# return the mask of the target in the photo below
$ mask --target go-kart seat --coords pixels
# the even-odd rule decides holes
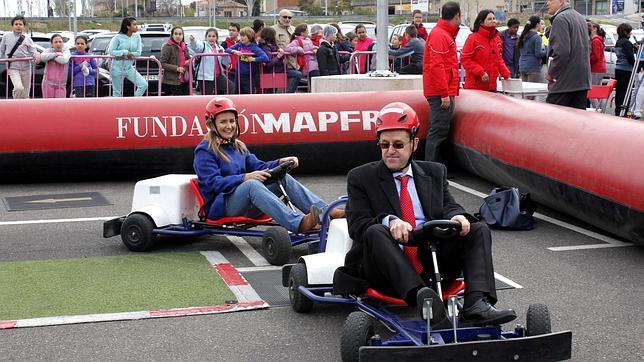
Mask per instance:
[[[458,279],[455,280],[442,290],[442,297],[445,302],[450,296],[457,295],[465,290],[465,281]],[[383,294],[372,288],[368,288],[365,294],[375,299],[383,301],[389,303],[399,305],[408,305],[403,299],[396,298]]]
[[[209,224],[216,225],[245,224],[249,224],[262,225],[272,223],[273,221],[271,217],[265,214],[263,214],[255,218],[244,216],[232,216],[216,219],[209,219],[204,208],[205,201],[199,189],[197,177],[190,180],[190,184],[199,203],[199,210],[198,215],[200,220]]]

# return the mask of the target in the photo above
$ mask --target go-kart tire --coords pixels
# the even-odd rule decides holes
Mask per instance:
[[[149,216],[142,214],[132,214],[127,217],[123,223],[121,229],[121,235],[122,241],[127,248],[132,251],[139,252],[147,251],[153,246],[157,236],[153,234],[153,229],[156,227],[153,221]]]
[[[267,261],[271,264],[280,266],[286,264],[290,259],[292,252],[291,240],[288,231],[284,228],[280,226],[269,227],[263,234],[262,245],[264,255]]]
[[[355,311],[350,313],[344,323],[341,338],[341,360],[344,362],[359,362],[359,347],[370,345],[370,340],[374,335],[374,319],[367,314],[361,311]]]
[[[293,266],[290,271],[289,282],[289,297],[293,310],[298,313],[309,313],[312,309],[314,303],[298,290],[299,286],[308,286],[308,280],[306,266],[304,263],[298,263]]]
[[[547,305],[541,304],[531,304],[528,309],[526,319],[526,336],[533,336],[551,333],[551,321]]]

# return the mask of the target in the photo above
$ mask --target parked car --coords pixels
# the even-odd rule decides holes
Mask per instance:
[[[171,33],[165,32],[148,31],[150,32],[140,32],[142,43],[142,51],[141,56],[154,56],[159,60],[162,46],[169,38]],[[159,69],[156,62],[151,61],[148,69],[148,62],[144,60],[138,60],[136,66],[140,74],[145,77],[148,82],[148,94],[153,95],[158,94],[158,90]],[[104,33],[98,34],[90,41],[90,49],[93,54],[100,55],[108,54],[108,48],[111,40],[117,33]],[[126,79],[124,84],[123,91],[124,96],[134,96],[134,87],[132,83]],[[110,62],[103,60],[100,64],[101,68],[109,69]]]
[[[112,32],[110,30],[102,29],[87,29],[77,33],[80,35],[84,35],[88,37],[88,39],[91,39],[98,34],[108,33]]]
[[[172,29],[172,24],[167,23],[163,24],[157,23],[159,24],[154,24],[150,23],[152,24],[144,24],[140,26],[140,30],[142,31],[149,32],[153,31],[168,32]]]
[[[368,36],[375,39],[376,37],[376,23],[369,21],[346,21],[344,22],[339,22],[338,24],[343,34],[350,32],[355,32],[355,27],[360,24],[364,25],[366,29]]]
[[[55,34],[58,34],[62,36],[64,43],[64,48],[72,50],[75,46],[75,40],[74,33],[69,31],[54,31],[46,34],[49,39]]]
[[[6,67],[6,63],[0,63],[0,99],[12,98],[13,85],[8,78]],[[32,86],[33,92],[31,96],[33,98],[42,98],[42,81],[44,73],[45,63],[35,65],[33,78],[34,80]],[[109,71],[99,68],[98,85],[98,97],[110,96],[111,78]],[[71,77],[69,77],[67,84],[67,95],[71,95]],[[43,52],[45,48],[38,44],[34,45],[39,52]],[[8,83],[8,90],[7,87],[7,81]]]
[[[211,28],[207,26],[185,26],[183,28],[184,32],[184,36],[186,43],[190,43],[190,35],[194,35],[196,39],[201,41],[205,41],[205,34],[207,30]],[[229,33],[227,29],[223,29],[215,28],[217,31],[219,43],[225,40],[226,37],[228,37]]]

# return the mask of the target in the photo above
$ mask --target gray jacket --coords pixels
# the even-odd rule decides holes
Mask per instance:
[[[422,64],[423,60],[425,45],[425,40],[418,38],[413,38],[403,47],[397,50],[389,50],[389,56],[397,57],[406,56],[411,56],[410,63],[415,64]]]
[[[5,33],[0,42],[0,58],[7,58],[19,38],[21,34],[16,33],[12,31],[12,32]],[[24,39],[21,45],[16,50],[12,57],[13,58],[17,58],[32,57],[37,50],[28,34],[24,33]],[[31,61],[20,61],[16,62],[11,62],[10,69],[27,69],[31,67]]]
[[[566,3],[552,19],[552,26],[549,39],[549,56],[551,57],[548,72],[553,79],[548,86],[549,93],[566,93],[591,89],[590,72],[590,44],[587,25],[583,16],[573,9]]]

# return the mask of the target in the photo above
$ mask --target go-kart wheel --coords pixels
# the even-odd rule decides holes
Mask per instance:
[[[293,266],[290,271],[289,282],[289,298],[293,309],[298,313],[307,313],[311,311],[313,307],[313,302],[305,296],[298,290],[299,286],[308,286],[308,282],[306,266],[304,263],[298,263]]]
[[[344,323],[341,338],[341,358],[343,362],[355,362],[359,361],[359,347],[369,345],[371,337],[374,337],[374,321],[372,317],[361,311],[356,311],[351,313],[350,313]]]
[[[291,245],[291,240],[288,232],[285,228],[278,226],[270,227],[263,234],[262,246],[264,255],[268,262],[273,265],[283,265],[289,261],[292,252]]]
[[[153,234],[153,229],[155,228],[155,224],[149,216],[142,214],[132,214],[127,217],[123,223],[121,229],[121,236],[123,244],[130,250],[139,252],[146,251],[152,247],[156,239],[156,235]]]
[[[551,322],[549,313],[547,305],[542,304],[531,304],[528,309],[527,313],[526,322],[526,336],[533,336],[551,333]]]

